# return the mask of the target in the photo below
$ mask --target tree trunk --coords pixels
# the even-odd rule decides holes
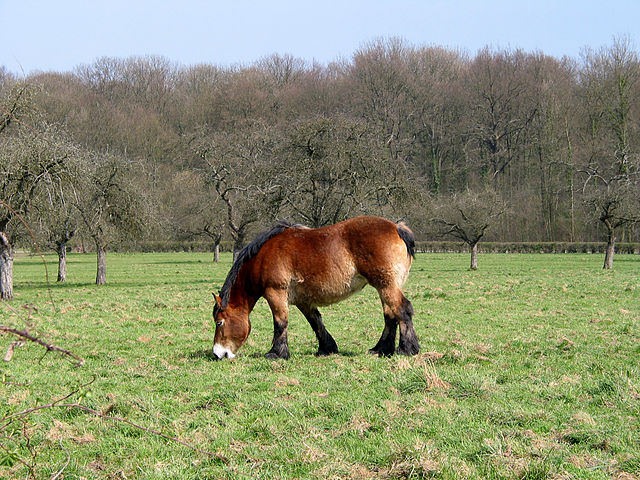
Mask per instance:
[[[233,251],[233,262],[234,264],[236,260],[238,255],[242,249],[243,245],[244,235],[240,237],[237,237],[235,241],[234,240]]]
[[[603,269],[612,269],[613,265],[613,260],[615,249],[615,234],[614,229],[607,225],[608,229],[608,238],[605,257]]]
[[[13,250],[6,236],[3,232],[0,232],[0,300],[13,300]]]
[[[478,248],[477,242],[471,245],[470,244],[471,250],[471,260],[470,269],[473,270],[477,270],[478,268],[477,262]]]
[[[104,246],[100,244],[96,244],[97,250],[97,268],[96,285],[102,285],[106,284],[106,250]]]
[[[59,243],[57,246],[57,251],[59,259],[58,268],[58,273],[57,282],[66,282],[67,277],[66,264],[67,247],[66,243]]]
[[[214,247],[214,263],[219,263],[220,245],[219,243],[216,243]]]

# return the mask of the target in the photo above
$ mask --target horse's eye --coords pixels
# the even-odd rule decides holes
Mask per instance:
[[[224,320],[219,320],[221,321],[217,321],[216,324],[219,327],[223,326],[224,322]]]

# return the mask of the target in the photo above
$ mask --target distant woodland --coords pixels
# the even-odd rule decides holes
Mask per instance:
[[[43,72],[17,77],[0,66],[0,236],[0,246],[31,243],[23,218],[40,241],[58,249],[80,244],[99,253],[123,242],[176,242],[198,240],[240,248],[258,231],[283,217],[315,228],[361,214],[374,214],[409,223],[420,239],[454,238],[472,244],[473,239],[513,242],[640,241],[640,63],[637,51],[628,38],[616,38],[609,46],[585,50],[581,58],[556,58],[540,52],[484,49],[473,55],[438,47],[411,46],[398,39],[381,39],[361,47],[352,57],[323,66],[286,55],[272,55],[247,66],[222,67],[206,64],[182,66],[160,57],[102,58],[69,72]]]

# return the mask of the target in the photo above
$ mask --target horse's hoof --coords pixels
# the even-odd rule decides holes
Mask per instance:
[[[329,355],[337,354],[338,352],[337,350],[333,351],[318,350],[315,354],[315,356],[320,357],[331,356]]]
[[[289,359],[289,355],[288,354],[284,355],[281,356],[273,352],[269,352],[265,354],[265,358],[268,359],[272,360],[283,359],[287,360]]]
[[[394,351],[393,350],[388,352],[380,350],[371,349],[368,351],[370,354],[377,355],[380,357],[390,357],[394,355]]]
[[[396,353],[400,355],[411,356],[413,356],[419,353],[419,346],[417,346],[409,345],[402,348],[398,346]]]

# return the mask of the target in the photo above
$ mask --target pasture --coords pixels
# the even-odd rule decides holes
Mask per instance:
[[[366,353],[379,338],[384,322],[377,294],[371,287],[339,304],[321,310],[326,325],[342,353],[317,359],[315,336],[303,316],[293,309],[289,325],[290,361],[263,359],[272,339],[272,319],[263,299],[252,314],[252,333],[236,359],[216,362],[210,357],[214,331],[211,290],[222,286],[232,258],[224,254],[220,264],[212,264],[210,254],[175,253],[167,254],[108,254],[108,286],[95,287],[95,256],[70,254],[68,261],[69,283],[55,284],[55,258],[47,256],[51,286],[46,285],[42,261],[37,257],[18,256],[15,263],[15,312],[0,304],[2,323],[21,326],[29,303],[36,307],[30,331],[86,359],[83,367],[75,367],[61,356],[31,343],[17,349],[11,362],[1,363],[0,416],[50,402],[95,379],[64,403],[78,403],[111,417],[120,417],[216,454],[212,456],[117,420],[104,419],[75,408],[54,407],[33,413],[25,430],[35,451],[38,478],[91,479],[320,479],[417,478],[468,479],[640,479],[640,256],[616,256],[613,271],[603,271],[601,255],[480,255],[478,272],[468,271],[468,254],[418,254],[404,291],[415,308],[415,325],[422,349],[418,357],[377,358]],[[27,472],[15,458],[31,458],[26,445],[3,441],[10,452],[0,452],[0,478],[25,478]],[[0,336],[1,355],[13,338]]]

